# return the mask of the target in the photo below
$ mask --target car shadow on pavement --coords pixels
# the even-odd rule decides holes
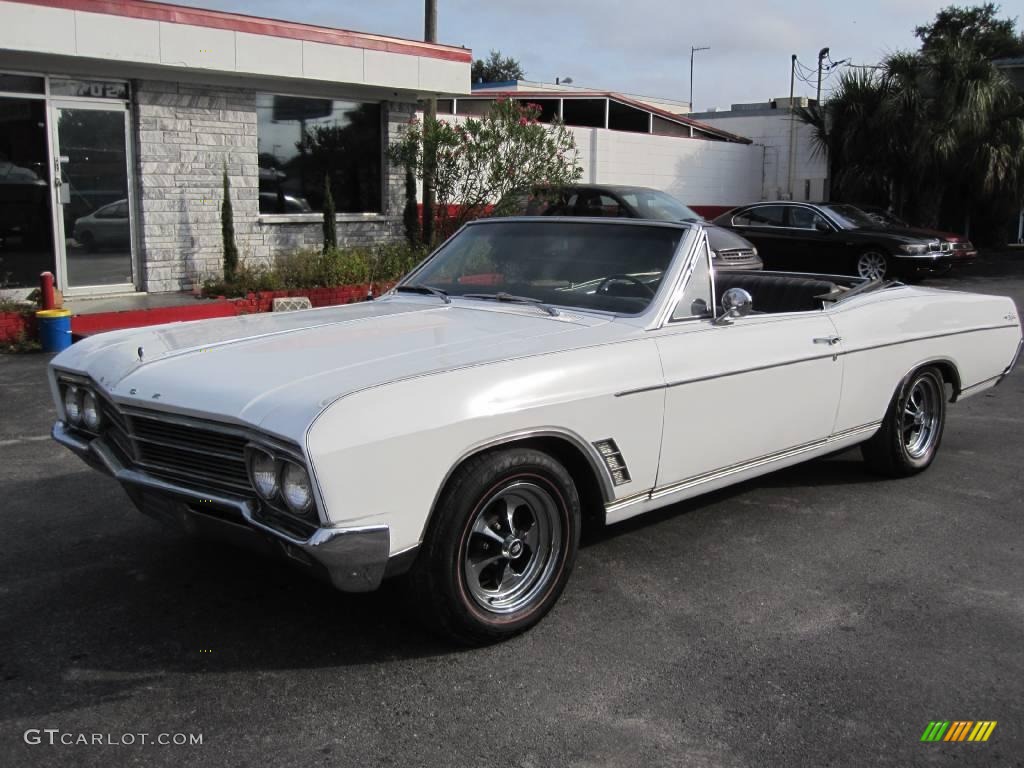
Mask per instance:
[[[697,496],[610,526],[593,525],[585,528],[581,546],[588,546],[612,539],[631,532],[661,523],[669,519],[750,493],[759,488],[803,488],[867,484],[880,482],[880,477],[869,472],[862,460],[858,448],[852,448],[827,455],[714,491]]]
[[[344,667],[452,654],[462,650],[434,637],[419,625],[402,589],[392,582],[368,594],[342,594],[278,559],[188,538],[138,514],[126,498],[106,520],[89,520],[105,512],[86,499],[73,511],[60,510],[64,539],[40,534],[35,545],[0,546],[0,623],[5,629],[0,635],[0,720],[65,710],[130,697],[138,688],[164,685],[183,676],[251,671],[267,672]],[[39,495],[39,485],[15,483],[4,492]]]
[[[68,537],[50,549],[28,545],[5,551],[0,592],[0,620],[14,629],[0,643],[0,712],[45,713],[129,696],[138,687],[158,685],[169,677],[183,674],[335,668],[454,654],[463,650],[431,635],[420,625],[400,583],[386,582],[379,591],[365,594],[342,594],[278,559],[191,538],[167,529],[136,512],[120,490],[103,483],[96,498],[67,502],[55,513]],[[861,483],[875,480],[858,461],[842,455],[817,460],[686,501],[620,524],[587,532],[586,547],[764,487],[804,487]],[[38,486],[26,483],[8,490],[15,494],[39,494]]]

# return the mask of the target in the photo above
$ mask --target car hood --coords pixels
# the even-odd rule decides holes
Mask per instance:
[[[908,234],[920,238],[946,240],[952,242],[956,242],[963,239],[960,235],[924,227],[886,227],[886,229],[894,230],[900,233]]]
[[[867,237],[876,237],[881,236],[902,243],[917,243],[924,241],[938,239],[936,234],[910,228],[880,226],[874,227],[865,227],[843,230],[843,232],[848,232],[858,233]]]
[[[78,343],[54,358],[53,367],[90,376],[115,402],[256,427],[296,441],[320,411],[340,396],[401,379],[467,366],[598,343],[626,334],[632,327],[605,318],[566,312],[551,318],[534,307],[494,305],[485,302],[457,301],[445,306],[433,298],[386,297],[375,302],[286,313],[273,313],[173,324],[101,334]]]

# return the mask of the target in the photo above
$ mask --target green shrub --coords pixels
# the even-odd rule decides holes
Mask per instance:
[[[250,292],[284,290],[297,290],[358,284],[393,281],[405,274],[427,255],[423,247],[413,248],[403,241],[370,247],[356,247],[331,249],[325,253],[314,249],[305,249],[278,256],[271,265],[248,266],[242,263],[237,267],[234,280],[210,279],[203,283],[203,296],[241,297]]]

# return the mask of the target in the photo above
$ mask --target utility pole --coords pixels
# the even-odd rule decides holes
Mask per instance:
[[[823,61],[829,54],[829,47],[824,47],[818,52],[818,57],[816,103],[820,106],[821,100],[821,91],[822,75]]]
[[[694,56],[695,52],[710,50],[710,46],[696,47],[691,46],[690,69],[689,107],[691,112],[694,112],[693,101],[693,78]]]
[[[427,142],[428,126],[432,127],[436,121],[436,98],[430,97],[425,101],[423,131],[424,142],[423,175],[423,204],[422,211],[423,219],[422,228],[423,240],[430,249],[433,245],[434,233],[434,183],[436,163],[436,147],[432,141]],[[436,0],[425,0],[425,14],[424,41],[431,43],[436,42],[437,18],[437,7]]]
[[[790,134],[788,164],[788,181],[787,188],[789,201],[793,199],[793,190],[795,167],[795,115],[794,104],[795,82],[795,71],[797,59],[797,55],[792,53],[791,64],[791,82],[789,102]]]

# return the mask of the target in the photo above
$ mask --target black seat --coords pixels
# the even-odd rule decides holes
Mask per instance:
[[[715,274],[716,304],[720,304],[722,293],[731,288],[741,288],[749,292],[753,299],[753,311],[772,313],[822,310],[822,301],[816,297],[830,293],[836,286],[827,281],[811,277],[800,277],[781,275],[724,272]]]

